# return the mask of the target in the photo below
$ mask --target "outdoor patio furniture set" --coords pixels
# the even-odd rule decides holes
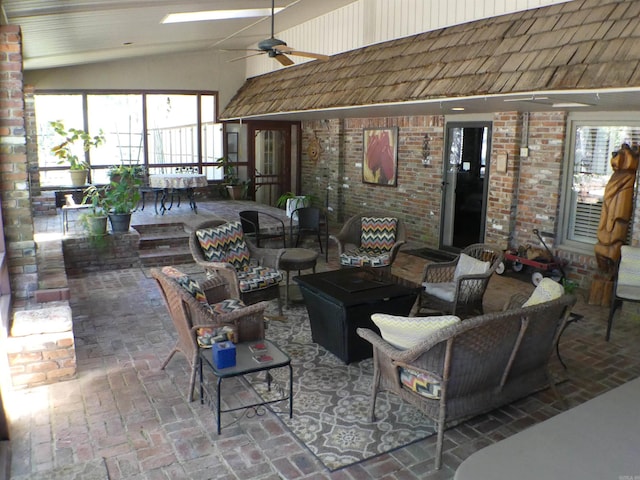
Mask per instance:
[[[374,368],[370,416],[374,421],[377,392],[389,389],[436,421],[438,433],[436,467],[440,468],[444,429],[546,387],[555,388],[548,370],[548,362],[576,298],[565,294],[561,286],[550,279],[544,279],[530,298],[514,297],[504,311],[482,315],[482,299],[489,279],[503,258],[500,250],[481,244],[469,246],[452,262],[428,265],[424,271],[422,286],[392,276],[390,269],[406,234],[402,220],[383,216],[372,217],[359,215],[349,219],[339,233],[331,238],[337,243],[341,270],[295,277],[308,309],[313,339],[346,363],[373,356]],[[265,339],[264,320],[265,300],[276,299],[282,316],[280,297],[281,270],[287,249],[259,247],[244,236],[242,222],[209,221],[198,225],[190,236],[190,248],[196,263],[202,267],[208,279],[200,285],[170,266],[151,272],[161,289],[178,334],[177,343],[163,365],[163,369],[176,351],[183,351],[192,368],[188,399],[192,400],[197,368],[202,369],[201,350],[221,335],[237,343],[253,342]],[[316,256],[288,264],[287,269],[314,268]],[[267,369],[266,379],[270,382],[269,367],[247,366],[233,371],[233,376]],[[218,423],[220,415],[220,384],[225,372],[212,366],[218,381]],[[419,317],[427,307],[435,316]],[[256,242],[264,239],[254,227]]]

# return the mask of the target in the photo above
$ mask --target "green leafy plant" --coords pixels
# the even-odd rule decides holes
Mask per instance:
[[[565,293],[570,294],[574,293],[578,286],[579,285],[575,282],[566,278],[562,278],[562,284],[564,288]]]
[[[108,213],[123,214],[131,213],[137,205],[140,199],[139,187],[143,184],[137,173],[137,166],[121,166],[119,169],[119,178],[117,182],[113,180],[105,188],[103,206]]]
[[[89,151],[92,147],[97,147],[105,143],[105,138],[102,130],[100,130],[98,135],[92,136],[83,130],[72,128],[67,129],[64,125],[62,121],[51,121],[50,124],[54,130],[63,140],[51,149],[52,153],[58,158],[58,164],[63,164],[68,163],[71,170],[87,170],[89,166],[84,159],[80,159],[73,152],[73,148],[76,142],[80,141],[85,152]]]
[[[249,179],[241,180],[238,174],[237,169],[237,165],[233,162],[229,161],[226,157],[222,157],[217,159],[218,167],[223,169],[223,182],[227,185],[231,186],[240,185],[247,186],[251,183]]]
[[[229,188],[233,189],[241,186],[241,191],[235,194],[236,195],[235,199],[245,198],[247,194],[248,188],[251,183],[251,179],[242,180],[238,175],[237,170],[237,165],[233,162],[229,161],[226,157],[222,157],[217,160],[218,164],[218,168],[223,168],[223,185],[227,188],[227,192],[233,200],[234,196],[229,190]]]
[[[114,180],[118,181],[123,175],[126,176],[130,174],[139,179],[142,179],[144,176],[144,166],[140,165],[129,165],[122,164],[118,165],[114,165],[109,168],[108,173],[110,180]]]
[[[99,249],[104,249],[107,244],[106,220],[107,216],[103,206],[105,190],[105,187],[98,187],[91,185],[85,189],[82,204],[87,205],[91,205],[89,211],[80,215],[79,220],[83,228],[88,235],[89,241],[94,248]]]
[[[302,198],[306,205],[310,205],[317,198],[313,195],[297,195],[292,192],[284,192],[278,199],[276,203],[276,207],[282,208],[286,207],[287,201],[294,198]]]
[[[105,215],[103,202],[104,204],[105,187],[96,187],[95,185],[91,185],[84,190],[84,195],[82,200],[82,204],[91,206],[90,215],[96,216]]]

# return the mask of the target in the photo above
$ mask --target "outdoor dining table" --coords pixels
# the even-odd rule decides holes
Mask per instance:
[[[163,190],[160,209],[163,216],[167,209],[165,203],[168,196],[175,192],[184,192],[189,200],[190,207],[197,215],[197,207],[194,195],[194,189],[200,187],[204,187],[208,185],[206,175],[202,174],[184,173],[173,173],[171,174],[155,174],[149,175],[149,186],[153,188],[158,188]]]

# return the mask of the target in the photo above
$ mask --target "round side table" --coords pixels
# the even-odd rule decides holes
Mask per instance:
[[[299,248],[287,248],[280,259],[279,265],[280,269],[285,270],[286,274],[286,280],[285,303],[288,307],[289,303],[289,283],[290,271],[297,270],[299,275],[301,270],[310,269],[315,273],[316,261],[318,257],[318,252],[309,249]]]

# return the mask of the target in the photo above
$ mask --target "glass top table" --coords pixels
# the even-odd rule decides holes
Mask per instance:
[[[217,433],[221,433],[221,413],[247,409],[288,400],[289,404],[289,418],[292,418],[293,406],[293,371],[290,357],[281,350],[272,342],[266,339],[257,341],[241,343],[236,344],[236,365],[225,368],[217,368],[213,360],[212,349],[201,349],[199,356],[199,368],[200,402],[204,404],[204,364],[208,366],[216,377],[215,394]],[[224,378],[241,377],[248,374],[262,371],[266,371],[266,380],[270,391],[272,377],[269,370],[288,366],[289,372],[289,387],[288,395],[274,400],[266,400],[229,409],[221,409],[221,385]],[[252,351],[251,347],[262,342],[267,349],[260,351]],[[253,356],[267,355],[270,359],[260,364]]]

